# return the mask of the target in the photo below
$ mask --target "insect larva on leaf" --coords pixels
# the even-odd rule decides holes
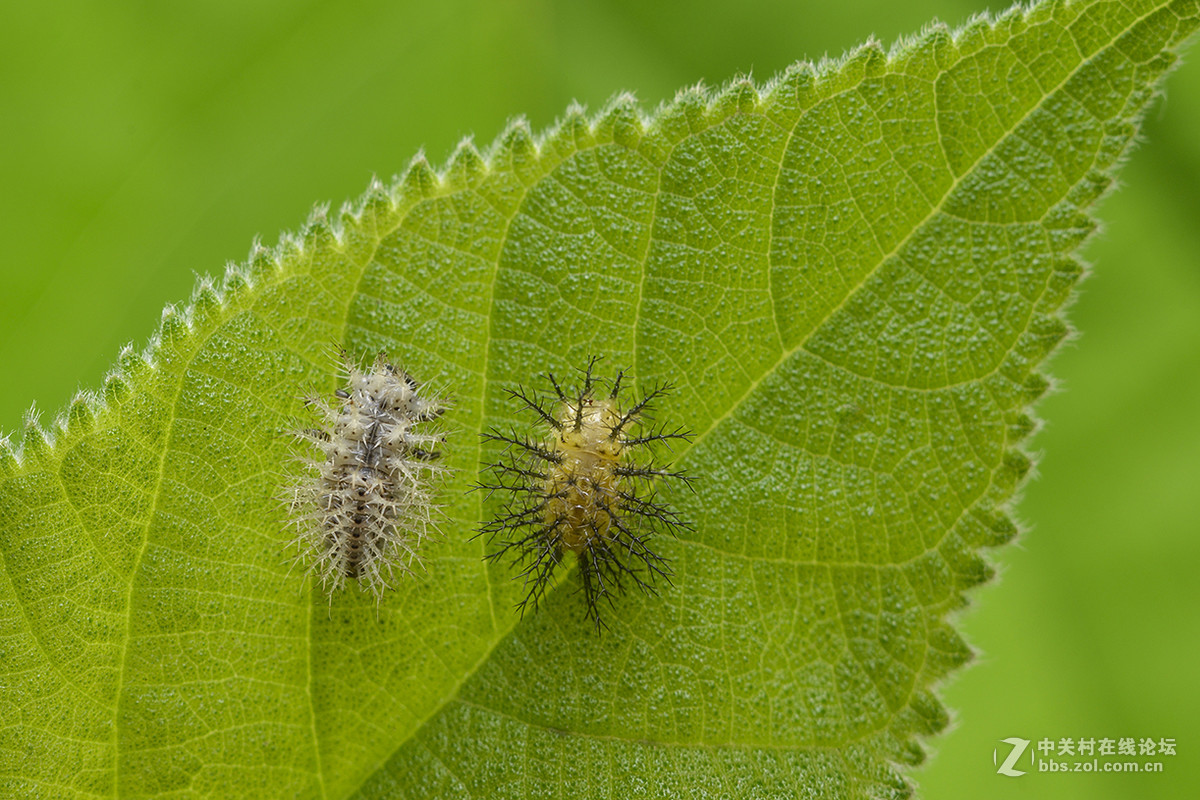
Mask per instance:
[[[568,552],[576,555],[588,617],[601,629],[601,600],[611,605],[630,585],[652,594],[658,577],[670,582],[671,570],[665,559],[651,549],[653,536],[691,528],[659,496],[660,485],[679,481],[690,487],[691,478],[655,461],[654,446],[691,438],[689,432],[649,427],[646,415],[653,401],[667,394],[671,387],[661,384],[624,410],[620,398],[623,370],[610,385],[593,376],[594,357],[583,371],[582,387],[567,393],[552,375],[548,375],[555,396],[539,397],[520,388],[508,394],[536,417],[542,434],[534,438],[491,431],[484,438],[508,445],[504,454],[492,467],[492,482],[478,484],[478,488],[507,495],[499,514],[478,529],[496,548],[485,557],[493,561],[509,555],[525,585],[526,597],[517,605],[521,612],[542,602],[556,569]]]
[[[420,562],[419,550],[423,541],[438,532],[432,516],[436,509],[432,497],[433,483],[447,471],[437,462],[444,435],[430,424],[444,413],[445,403],[427,394],[425,388],[381,353],[367,372],[342,352],[347,383],[332,398],[310,397],[305,402],[323,418],[321,428],[294,431],[295,437],[320,452],[317,456],[303,459],[309,472],[287,498],[297,532],[298,562],[306,563],[330,594],[342,588],[349,577],[374,594],[377,603],[396,575],[411,573]]]

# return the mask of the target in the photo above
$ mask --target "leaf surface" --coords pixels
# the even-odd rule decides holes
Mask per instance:
[[[81,396],[51,435],[31,424],[20,452],[4,450],[0,467],[0,671],[0,788],[43,796],[683,797],[906,796],[912,787],[898,768],[922,760],[920,739],[946,726],[935,684],[971,654],[946,618],[991,571],[980,552],[1015,535],[1005,508],[1030,465],[1019,444],[1035,427],[1028,408],[1048,386],[1038,366],[1068,331],[1060,313],[1082,271],[1072,254],[1096,226],[1084,211],[1107,187],[1143,111],[1200,14],[1195,1],[1104,2],[1045,3],[953,32],[938,26],[889,54],[867,45],[836,64],[799,65],[764,87],[738,81],[718,92],[688,91],[647,118],[625,97],[592,119],[575,109],[540,140],[516,123],[484,154],[465,144],[440,175],[419,159],[393,186],[374,186],[357,206],[309,225],[168,313],[149,350],[124,353],[99,396]],[[659,544],[676,568],[676,583],[656,598],[623,597],[600,639],[583,620],[576,575],[559,584],[539,614],[519,620],[511,609],[521,593],[506,564],[486,565],[472,531],[495,506],[468,488],[495,451],[478,443],[480,431],[520,422],[506,389],[577,369],[593,353],[629,370],[639,386],[675,384],[658,417],[697,432],[676,462],[698,478],[696,495],[676,498],[695,532]],[[444,538],[426,547],[427,572],[381,603],[354,589],[329,601],[287,562],[287,523],[277,498],[295,470],[289,437],[306,393],[336,388],[332,343],[364,356],[378,350],[454,395]]]

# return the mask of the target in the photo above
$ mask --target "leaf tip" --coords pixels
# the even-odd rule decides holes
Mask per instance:
[[[397,197],[389,187],[377,177],[373,175],[366,191],[358,204],[356,220],[361,220],[366,216],[372,216],[378,220],[395,213],[398,207]]]
[[[594,131],[585,106],[577,101],[572,100],[556,127],[560,138],[564,138],[573,143],[575,147],[585,147],[590,144]]]
[[[157,343],[155,349],[166,347],[175,347],[191,332],[191,323],[185,310],[181,310],[174,304],[169,304],[163,308],[159,330],[156,335]]]
[[[1040,430],[1041,424],[1033,415],[1026,413],[1021,413],[1009,424],[1008,437],[1009,444],[1016,445],[1028,439]]]
[[[34,404],[24,413],[22,425],[23,429],[20,455],[22,460],[30,458],[41,459],[49,456],[54,444],[54,438],[51,432],[47,430],[42,426],[40,421],[41,413]]]
[[[754,82],[750,76],[743,76],[729,81],[713,98],[709,106],[709,116],[714,122],[721,121],[739,113],[746,114],[753,113],[758,110],[763,98]]]
[[[537,173],[537,147],[534,135],[526,117],[518,116],[511,119],[501,133],[487,149],[483,158],[496,170],[510,169],[525,182],[532,181]]]
[[[636,149],[648,127],[647,121],[642,116],[636,96],[629,92],[623,92],[614,96],[600,113],[597,130],[604,132],[615,142],[630,149]]]
[[[189,302],[188,313],[196,327],[206,327],[213,321],[215,316],[223,306],[223,298],[210,277],[206,275],[198,278],[193,294]]]
[[[107,374],[104,380],[102,394],[103,401],[110,406],[119,402],[128,395],[129,387],[128,383],[119,369],[114,369]]]
[[[151,348],[139,353],[131,344],[127,344],[121,350],[118,356],[117,365],[114,371],[110,376],[115,375],[126,383],[131,384],[145,379],[153,368],[153,355]]]
[[[77,435],[87,433],[93,429],[97,414],[104,409],[102,400],[93,393],[82,389],[73,398],[65,413],[56,420],[56,425],[63,434],[70,433]]]
[[[480,153],[476,146],[472,136],[466,136],[459,141],[443,174],[443,180],[451,182],[457,185],[473,185],[487,175],[490,170],[490,164]]]
[[[399,181],[400,192],[415,199],[432,197],[436,192],[439,182],[438,177],[430,165],[423,150],[420,150],[414,155]]]
[[[328,203],[321,203],[314,207],[301,233],[303,251],[313,252],[325,249],[340,250],[344,248],[344,231],[337,216],[331,219]],[[259,244],[258,248],[263,254],[264,260],[273,260],[271,252]],[[259,273],[259,265],[255,263],[259,257],[256,253],[251,260],[253,272]]]
[[[251,249],[249,257],[244,266],[231,262],[227,264],[222,280],[221,289],[223,295],[227,297],[238,293],[254,285],[256,277],[265,275],[273,268],[269,253],[256,241]]]
[[[17,451],[12,444],[10,438],[10,434],[0,434],[0,474],[11,474],[19,467],[21,462]]]

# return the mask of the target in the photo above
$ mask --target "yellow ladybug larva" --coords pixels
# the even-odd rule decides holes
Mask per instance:
[[[603,624],[600,601],[610,604],[631,585],[653,594],[658,577],[670,582],[671,571],[665,560],[651,549],[652,537],[661,532],[676,534],[690,527],[660,498],[660,487],[679,482],[690,486],[691,478],[654,461],[655,445],[691,437],[682,429],[648,428],[646,415],[653,401],[669,393],[670,386],[658,386],[623,411],[620,396],[624,372],[619,373],[605,394],[596,393],[603,383],[593,375],[594,357],[583,371],[582,387],[567,394],[552,375],[548,376],[555,395],[543,398],[520,389],[508,393],[537,417],[545,435],[536,438],[493,431],[484,438],[508,445],[504,455],[492,467],[494,480],[478,487],[508,496],[499,513],[479,529],[495,547],[486,557],[493,560],[510,555],[528,592],[518,607],[522,612],[541,603],[555,570],[569,552],[576,555],[588,617],[600,628]]]

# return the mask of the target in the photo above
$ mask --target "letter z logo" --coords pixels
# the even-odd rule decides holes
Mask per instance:
[[[1015,777],[1024,775],[1025,771],[1013,768],[1029,745],[1031,740],[1013,737],[1000,740],[1013,747],[1005,760],[998,766],[997,773],[1002,775]],[[998,758],[997,750],[993,750],[993,763],[995,764]]]

